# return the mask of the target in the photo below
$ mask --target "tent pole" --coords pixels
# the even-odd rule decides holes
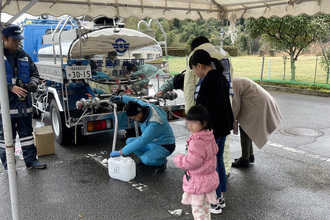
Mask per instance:
[[[220,40],[221,38],[220,45],[220,49],[223,49],[223,45],[224,31],[224,19],[223,17],[221,23],[221,27]]]
[[[12,214],[13,220],[20,220],[20,214],[18,198],[18,189],[16,172],[14,151],[12,131],[11,120],[9,105],[9,101],[7,85],[6,73],[5,69],[4,54],[3,43],[1,40],[0,45],[0,90],[1,110],[4,138],[6,149],[6,153],[8,173],[9,185],[11,202]],[[2,31],[1,18],[1,7],[0,10],[0,31]],[[2,5],[2,0],[0,0],[0,5]]]
[[[40,1],[38,0],[33,0],[31,1],[21,10],[16,14],[9,20],[6,22],[9,24],[11,24],[23,14],[32,7],[38,2]]]
[[[221,17],[221,26],[220,41],[220,49],[223,49],[224,32],[225,15],[224,13]]]

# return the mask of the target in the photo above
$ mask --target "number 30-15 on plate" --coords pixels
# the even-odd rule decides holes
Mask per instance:
[[[79,79],[92,78],[91,67],[89,66],[66,66],[66,73],[67,79]]]

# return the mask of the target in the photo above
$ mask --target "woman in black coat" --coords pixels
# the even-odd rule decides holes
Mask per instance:
[[[223,68],[219,60],[212,58],[208,52],[204,50],[196,50],[189,60],[190,69],[193,69],[195,75],[201,79],[196,88],[196,95],[195,93],[196,104],[203,105],[209,112],[212,123],[213,133],[219,148],[219,151],[217,156],[218,162],[217,170],[218,170],[220,180],[220,184],[217,190],[217,195],[219,199],[219,203],[211,206],[211,213],[221,213],[221,208],[225,207],[223,196],[223,193],[227,191],[225,169],[223,160],[224,144],[227,136],[233,128],[233,114],[229,98],[229,85],[227,80],[223,73]],[[215,70],[212,64],[214,64]]]

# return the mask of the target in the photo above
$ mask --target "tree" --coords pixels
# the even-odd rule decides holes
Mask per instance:
[[[190,48],[190,44],[192,40],[196,37],[200,36],[204,36],[208,38],[212,44],[216,45],[220,45],[220,41],[219,38],[221,30],[221,20],[210,19],[206,20],[201,20],[201,19],[194,21],[189,20],[181,21],[177,19],[170,20],[162,19],[158,19],[164,29],[167,35],[167,41],[169,46],[185,47]],[[151,22],[151,29],[155,31],[155,36],[158,41],[163,41],[164,37],[161,31],[156,22]],[[133,17],[126,19],[125,26],[127,28],[133,29],[137,29],[137,24],[141,19]],[[224,40],[224,45],[231,45],[232,43],[229,37]],[[238,24],[243,27],[244,19],[239,19]],[[141,29],[145,30],[149,28],[145,25],[141,25]],[[226,34],[229,27],[225,25],[224,29]],[[146,19],[146,21],[149,22],[149,18]]]
[[[302,52],[304,48],[308,47],[311,43],[316,41],[317,37],[320,33],[319,27],[322,26],[322,22],[320,19],[319,15],[314,16],[310,17],[306,15],[301,15],[296,17],[288,16],[282,18],[274,17],[269,18],[250,19],[246,20],[246,27],[249,34],[254,38],[262,36],[270,42],[274,48],[281,50],[289,54],[291,63],[291,80],[295,80],[295,62],[299,56]]]
[[[323,49],[322,47],[322,53],[321,62],[322,68],[326,71],[327,75],[326,81],[327,85],[329,83],[330,67],[330,48]]]
[[[177,22],[181,22],[178,20],[171,20],[159,19],[160,22],[167,36],[167,42],[168,46],[170,46],[177,45],[175,41],[176,41],[176,35],[178,31],[175,26],[176,25],[181,25]],[[158,22],[153,21],[151,24],[151,30],[155,30],[155,36],[156,40],[160,41],[164,41],[164,36],[159,27],[157,23]],[[126,28],[133,29],[137,30],[137,25],[141,19],[139,18],[133,17],[129,17],[131,18],[126,19],[125,26]],[[148,30],[148,26],[144,24],[143,24],[139,26],[141,30]],[[144,19],[147,23],[151,20],[148,18]]]
[[[315,16],[319,17],[318,18],[317,21],[314,25],[318,26],[317,31],[317,39],[319,42],[321,49],[322,53],[321,62],[322,69],[327,73],[326,83],[328,84],[329,83],[330,69],[330,47],[329,49],[328,45],[330,42],[330,34],[329,36],[330,30],[330,16],[328,16],[323,14],[319,14]]]

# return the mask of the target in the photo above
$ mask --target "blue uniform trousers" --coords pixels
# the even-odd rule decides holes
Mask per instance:
[[[24,117],[13,117],[11,118],[12,128],[12,132],[14,140],[14,144],[15,143],[16,133],[18,133],[20,142],[22,147],[23,155],[25,162],[26,166],[28,167],[32,166],[32,164],[38,160],[36,158],[37,154],[37,150],[34,144],[34,138],[32,134],[33,130],[32,123],[32,115],[30,114]],[[7,169],[7,165],[5,149],[5,144],[4,140],[3,127],[1,115],[0,116],[0,158],[5,169]]]
[[[144,164],[150,166],[159,166],[164,165],[167,161],[166,157],[170,156],[171,153],[165,148],[160,145],[152,143],[150,143],[145,146],[134,152],[141,160],[143,163]],[[126,140],[126,144],[132,143],[136,138],[129,138]]]

